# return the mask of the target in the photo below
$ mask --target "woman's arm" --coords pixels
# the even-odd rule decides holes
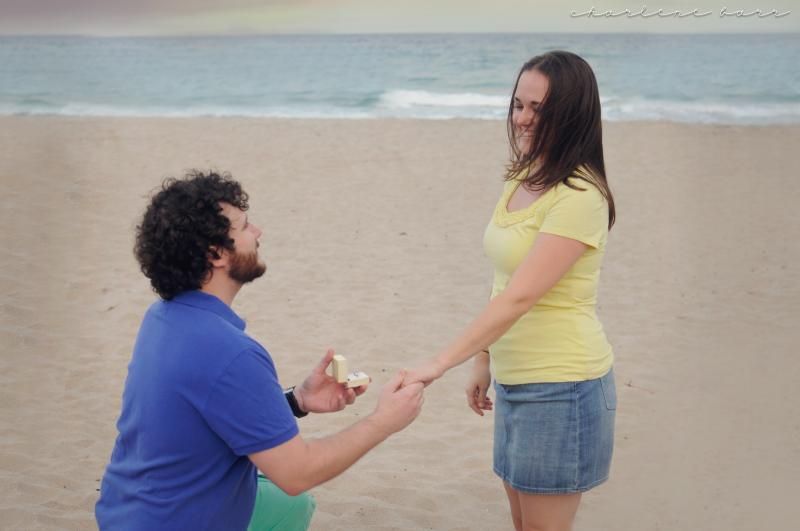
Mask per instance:
[[[451,344],[432,360],[417,368],[408,372],[403,385],[419,381],[428,384],[440,377],[449,369],[462,363],[497,340],[523,315],[530,310],[543,295],[549,291],[576,262],[589,246],[579,241],[547,233],[540,233],[528,254],[518,267],[505,290],[490,301],[484,309]]]

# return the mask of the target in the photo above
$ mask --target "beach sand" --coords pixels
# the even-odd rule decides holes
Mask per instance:
[[[306,438],[327,435],[370,413],[382,384],[397,370],[436,353],[475,316],[487,299],[492,272],[482,250],[482,234],[500,192],[506,149],[504,123],[492,121],[177,119],[5,117],[0,122],[2,349],[0,360],[0,525],[4,530],[92,529],[100,479],[111,451],[127,365],[140,319],[154,296],[131,255],[134,229],[150,192],[165,178],[195,167],[230,171],[251,194],[251,218],[263,228],[261,252],[270,267],[265,277],[241,290],[234,309],[248,321],[248,331],[272,353],[284,385],[298,383],[331,345],[374,379],[370,391],[344,413],[309,416],[299,422]],[[612,480],[584,496],[576,530],[755,530],[800,528],[800,510],[793,497],[800,471],[800,360],[798,356],[800,304],[799,185],[793,163],[800,127],[748,127],[608,122],[605,137],[608,176],[617,200],[618,221],[611,233],[601,281],[599,313],[615,351],[619,404]],[[334,481],[312,490],[318,501],[313,530],[499,530],[512,528],[501,484],[491,471],[492,417],[479,418],[466,407],[462,389],[467,372],[464,365],[429,388],[421,417]]]

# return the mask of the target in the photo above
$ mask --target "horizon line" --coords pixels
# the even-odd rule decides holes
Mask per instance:
[[[523,32],[509,31],[477,31],[459,32],[455,31],[393,32],[256,32],[230,33],[176,33],[154,34],[137,33],[113,35],[105,34],[77,33],[4,33],[0,32],[0,38],[105,38],[109,39],[120,38],[226,38],[249,37],[324,37],[371,36],[405,36],[448,35],[511,35],[515,36],[528,35],[660,35],[681,35],[704,36],[731,35],[800,35],[800,31],[778,31],[773,32],[753,31],[733,31],[683,32],[669,31],[665,32],[617,31],[602,31],[598,32],[544,31]]]

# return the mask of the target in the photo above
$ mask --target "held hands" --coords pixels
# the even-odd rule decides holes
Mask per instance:
[[[401,370],[383,387],[375,410],[370,417],[387,437],[405,428],[418,416],[424,401],[423,392],[424,387],[422,383],[404,384],[404,380],[407,375],[405,370]]]
[[[413,369],[406,372],[402,385],[405,386],[419,382],[426,386],[430,384],[435,380],[441,377],[445,371],[436,360],[431,360]]]
[[[372,420],[387,436],[401,430],[411,423],[418,415],[424,402],[423,393],[424,386],[421,382],[413,383],[403,382],[407,375],[406,371],[400,371],[383,387],[375,410],[370,416]],[[338,411],[353,403],[356,397],[364,393],[367,389],[368,385],[348,389],[345,383],[340,383],[326,372],[333,359],[334,351],[330,349],[301,385],[296,387],[294,391],[300,408],[304,411],[320,413]]]
[[[342,383],[338,383],[335,378],[327,374],[326,370],[333,360],[334,350],[329,348],[325,355],[319,363],[301,385],[295,388],[295,393],[300,409],[307,412],[321,413],[339,411],[343,409],[348,405],[353,404],[356,398],[367,390],[369,384],[349,389]]]
[[[489,355],[482,352],[476,355],[472,372],[465,389],[468,405],[477,415],[484,416],[484,411],[493,411],[493,401],[486,395],[491,383],[491,376]],[[432,360],[407,372],[402,382],[402,387],[422,383],[425,387],[442,376],[446,369],[436,360]]]

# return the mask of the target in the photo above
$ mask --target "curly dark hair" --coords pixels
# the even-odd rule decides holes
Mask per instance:
[[[229,237],[230,221],[222,212],[221,203],[227,203],[243,211],[248,209],[248,195],[230,175],[192,170],[182,179],[169,178],[164,181],[160,189],[152,198],[141,223],[137,226],[134,253],[142,272],[150,281],[153,289],[162,299],[169,300],[184,291],[199,289],[211,270],[212,247],[234,251],[234,240]]]

